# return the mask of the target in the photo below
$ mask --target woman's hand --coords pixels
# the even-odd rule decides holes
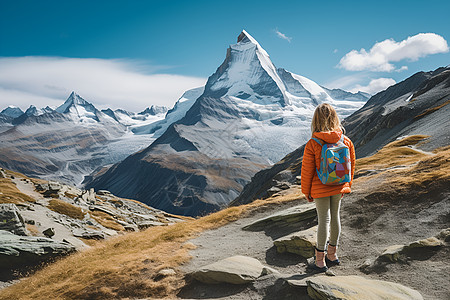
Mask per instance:
[[[314,200],[314,198],[309,194],[308,193],[307,198],[310,202],[313,202]]]

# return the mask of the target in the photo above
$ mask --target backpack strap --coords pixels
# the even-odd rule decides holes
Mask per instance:
[[[345,143],[344,142],[344,134],[342,134],[340,140],[339,138],[339,142]]]
[[[316,141],[320,146],[324,146],[323,145],[321,140],[316,138],[312,138],[312,140]]]

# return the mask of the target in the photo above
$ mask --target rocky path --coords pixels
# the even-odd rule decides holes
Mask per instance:
[[[21,214],[25,220],[32,220],[39,223],[39,228],[53,228],[55,233],[53,237],[54,240],[61,241],[66,240],[78,249],[82,249],[86,247],[84,243],[74,236],[70,229],[59,222],[57,222],[59,215],[46,207],[48,203],[48,199],[44,198],[41,194],[35,191],[34,184],[29,181],[26,181],[17,177],[12,180],[20,191],[25,194],[30,196],[36,200],[36,204],[31,206],[26,210],[22,210]]]
[[[401,261],[394,263],[380,262],[378,258],[387,247],[398,244],[408,244],[413,241],[433,236],[450,224],[445,219],[449,209],[445,196],[441,201],[425,205],[420,205],[420,209],[401,205],[392,210],[376,208],[377,204],[360,203],[372,194],[365,188],[354,189],[356,192],[344,197],[342,208],[342,232],[339,252],[342,264],[331,268],[338,281],[342,276],[357,275],[362,283],[365,279],[388,281],[418,290],[425,299],[448,299],[450,295],[448,285],[449,273],[449,247],[441,240],[438,247],[425,247],[412,251]],[[254,212],[250,215],[217,229],[204,232],[198,237],[189,241],[197,246],[196,250],[191,250],[192,260],[181,268],[187,274],[192,274],[205,266],[236,255],[242,255],[257,259],[264,265],[274,269],[280,273],[264,275],[258,278],[251,283],[243,285],[221,284],[206,284],[193,279],[192,275],[187,275],[188,284],[177,296],[186,299],[312,299],[307,296],[305,281],[321,275],[310,272],[307,259],[295,254],[287,253],[277,253],[273,240],[304,228],[275,228],[258,231],[243,230],[244,227],[260,219],[302,203],[296,201],[281,205],[267,208]],[[423,221],[417,223],[417,216]],[[364,213],[356,212],[364,209]]]

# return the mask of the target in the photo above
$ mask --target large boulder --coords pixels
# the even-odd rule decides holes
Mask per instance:
[[[399,284],[385,281],[367,279],[359,276],[335,276],[331,277],[327,276],[319,276],[306,280],[308,294],[311,298],[317,300],[336,299],[354,299],[377,300],[387,299],[392,300],[415,300],[424,299],[418,291],[417,291]]]
[[[255,231],[264,230],[269,228],[278,227],[284,227],[289,226],[294,227],[304,221],[310,220],[316,217],[317,215],[314,203],[306,203],[304,204],[286,209],[269,216],[256,221],[248,225],[243,228],[244,230]]]
[[[315,226],[303,231],[297,232],[291,234],[280,238],[274,241],[278,253],[283,253],[287,252],[297,254],[302,256],[305,258],[309,258],[314,256],[314,250],[316,243],[317,226]]]
[[[210,284],[222,283],[243,284],[251,282],[255,280],[259,277],[271,273],[275,273],[276,271],[268,267],[266,267],[256,259],[245,256],[233,256],[208,265],[193,273],[192,274],[193,278],[199,281]]]
[[[4,204],[0,204],[0,230],[5,230],[13,233],[19,235],[26,235],[26,231],[24,219],[22,217],[16,205],[9,203]]]
[[[0,266],[1,271],[10,270],[19,268],[32,266],[44,261],[54,258],[58,256],[66,255],[75,251],[75,247],[68,243],[55,241],[51,239],[42,237],[20,236],[11,233],[11,232],[0,230]]]

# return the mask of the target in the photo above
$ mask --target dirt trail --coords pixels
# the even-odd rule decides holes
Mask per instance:
[[[398,244],[404,244],[417,240],[433,236],[449,225],[450,208],[448,204],[449,194],[441,194],[432,201],[422,201],[415,205],[405,202],[392,202],[396,194],[379,196],[375,192],[379,187],[379,178],[375,182],[367,181],[362,184],[354,186],[354,192],[344,197],[341,210],[342,230],[339,249],[339,253],[342,264],[331,269],[337,275],[356,275],[374,279],[386,280],[399,283],[417,290],[427,299],[450,299],[450,290],[448,284],[450,280],[450,254],[449,247],[442,247],[435,251],[424,251],[406,263],[390,264],[370,274],[365,274],[358,268],[368,259],[375,260],[387,246]],[[180,298],[191,299],[277,299],[282,295],[286,299],[308,299],[304,291],[288,288],[285,278],[315,276],[308,271],[306,259],[293,254],[278,254],[272,242],[287,232],[254,232],[241,230],[244,226],[266,216],[301,203],[295,201],[283,205],[270,207],[217,229],[207,231],[191,241],[198,248],[191,251],[192,260],[181,268],[183,272],[188,273],[224,258],[236,255],[250,256],[279,271],[282,275],[267,275],[254,283],[244,286],[220,285],[207,285],[192,280],[179,294]]]

